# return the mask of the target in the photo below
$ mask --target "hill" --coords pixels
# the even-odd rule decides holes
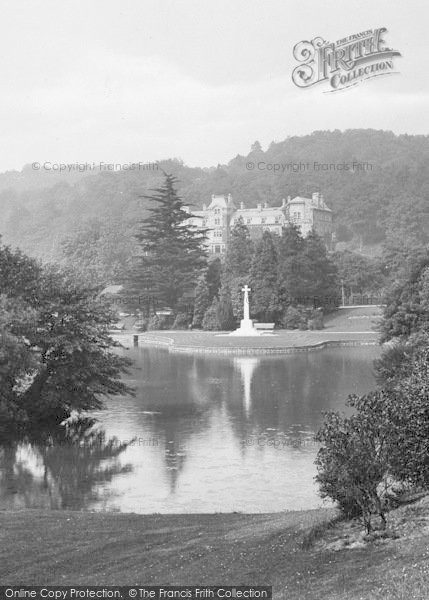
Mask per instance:
[[[281,142],[273,142],[265,152],[256,141],[247,156],[236,156],[228,164],[206,169],[188,167],[176,159],[158,162],[157,169],[140,169],[115,172],[96,171],[65,174],[47,174],[43,171],[30,171],[28,166],[20,173],[0,174],[0,230],[5,242],[19,246],[28,253],[46,260],[58,260],[62,241],[67,237],[96,228],[98,232],[92,240],[103,245],[112,233],[118,231],[128,250],[134,223],[145,214],[146,200],[140,198],[161,182],[163,169],[179,178],[179,192],[186,202],[198,206],[209,200],[212,193],[232,193],[235,201],[254,207],[260,201],[278,205],[285,196],[306,195],[319,190],[335,214],[335,229],[338,242],[359,245],[371,255],[373,247],[380,244],[393,233],[396,238],[399,230],[427,244],[429,227],[429,136],[395,135],[391,132],[372,130],[318,131],[306,136],[288,138]]]

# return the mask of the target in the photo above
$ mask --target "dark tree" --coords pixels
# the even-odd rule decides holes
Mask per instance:
[[[210,297],[209,288],[207,282],[207,274],[202,274],[199,278],[197,283],[193,317],[192,326],[198,328],[202,327],[202,323],[205,313],[210,305],[212,300]]]
[[[304,249],[302,255],[302,270],[305,280],[302,294],[306,297],[312,298],[314,306],[334,308],[339,302],[339,286],[336,266],[328,256],[326,247],[322,239],[315,233],[312,230],[304,240]]]
[[[386,295],[386,304],[382,326],[382,341],[387,341],[393,338],[407,339],[411,335],[423,331],[429,331],[429,256],[417,262],[409,275],[401,281],[397,281]]]
[[[335,252],[332,258],[338,270],[338,279],[343,282],[346,295],[354,293],[360,294],[369,293],[377,293],[381,291],[385,283],[385,278],[382,264],[378,261],[362,255],[349,251]]]
[[[256,247],[250,272],[251,300],[252,313],[260,319],[265,320],[277,320],[281,308],[279,294],[277,254],[273,237],[271,233],[266,230]]]
[[[154,190],[151,196],[143,196],[153,204],[148,210],[150,216],[140,221],[136,236],[142,253],[136,258],[136,264],[131,273],[129,290],[140,295],[148,294],[156,300],[158,304],[175,309],[180,298],[194,288],[197,278],[206,264],[206,252],[203,246],[205,231],[198,230],[187,221],[191,215],[184,209],[184,204],[177,194],[176,187],[177,180],[172,175],[166,175],[164,185]]]
[[[2,421],[32,424],[35,420],[60,422],[74,410],[79,411],[101,408],[103,395],[123,394],[131,391],[119,378],[131,363],[110,350],[117,345],[109,336],[109,326],[114,318],[113,310],[98,296],[99,289],[82,285],[73,275],[52,269],[42,269],[19,252],[13,252],[8,248],[0,247],[0,279],[2,286],[0,321],[0,410]]]
[[[220,258],[215,258],[209,262],[206,277],[208,288],[210,300],[214,299],[214,296],[218,296],[221,285],[222,264]]]
[[[239,218],[232,230],[225,258],[225,271],[227,277],[236,278],[246,278],[249,274],[254,251],[254,245],[251,239],[249,230],[246,226],[241,218]]]
[[[283,305],[286,306],[291,303],[300,304],[304,303],[301,298],[305,290],[305,271],[302,263],[302,259],[304,248],[304,241],[298,228],[294,224],[283,228],[282,235],[277,241],[278,267],[279,286]]]
[[[229,330],[234,328],[235,324],[235,319],[233,311],[232,303],[231,294],[228,284],[224,283],[220,290],[219,297],[219,301],[217,307],[217,314],[219,325],[222,330]]]

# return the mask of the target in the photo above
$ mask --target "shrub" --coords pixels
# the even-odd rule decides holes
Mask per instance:
[[[414,356],[408,376],[404,377],[398,382],[391,393],[392,401],[386,409],[387,417],[394,427],[395,437],[391,445],[390,460],[392,474],[400,481],[427,488],[429,488],[429,349],[427,343],[426,346],[419,349]]]
[[[281,323],[284,328],[288,329],[307,328],[306,320],[303,315],[303,310],[292,306],[289,306],[286,310]]]
[[[148,326],[147,327],[148,331],[153,330],[159,330],[166,329],[167,327],[168,320],[167,320],[166,316],[156,315],[152,315],[149,320],[148,322]]]
[[[377,514],[385,527],[386,494],[388,490],[390,442],[393,438],[393,428],[389,421],[385,419],[383,392],[372,392],[362,397],[350,396],[346,404],[356,409],[356,414],[350,417],[343,416],[336,412],[328,413],[324,424],[315,438],[323,444],[316,459],[318,472],[316,479],[319,484],[321,496],[330,498],[336,502],[346,517],[361,516],[368,533],[372,527],[372,515]]]
[[[221,326],[219,322],[218,314],[219,302],[217,298],[215,297],[210,307],[206,311],[203,318],[202,324],[203,330],[220,330]]]
[[[317,309],[313,311],[312,310],[311,316],[307,323],[308,324],[308,328],[312,330],[320,330],[324,328],[324,321],[323,312],[321,309]]]
[[[174,320],[172,327],[174,329],[188,329],[191,323],[192,319],[192,318],[189,314],[180,312],[182,313],[177,314]]]
[[[236,323],[234,315],[231,297],[231,293],[228,285],[222,285],[220,289],[219,299],[217,305],[217,318],[219,325],[219,329],[224,330],[230,330],[234,329]]]

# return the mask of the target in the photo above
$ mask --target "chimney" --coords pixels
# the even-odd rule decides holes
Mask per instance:
[[[240,202],[240,209],[243,210],[244,210],[245,207],[243,202]]]
[[[207,210],[207,206],[204,202],[203,207],[203,211],[206,211]]]
[[[313,202],[318,203],[319,201],[319,193],[317,192],[315,192],[312,194],[312,198]]]
[[[228,204],[232,203],[232,195],[229,193],[227,197],[227,200]]]
[[[268,204],[266,201],[264,204],[264,209],[267,209],[268,208]]]
[[[262,210],[262,205],[263,204],[259,203],[257,205],[258,210],[262,211],[260,210]]]

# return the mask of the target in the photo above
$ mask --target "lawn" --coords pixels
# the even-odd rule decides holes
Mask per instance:
[[[382,540],[353,549],[343,548],[339,552],[332,548],[348,534],[350,525],[342,523],[325,530],[335,513],[333,509],[253,515],[237,514],[190,515],[146,515],[48,511],[0,512],[0,584],[94,585],[175,584],[197,585],[220,584],[273,585],[274,596],[285,600],[326,599],[388,599],[405,598],[426,599],[429,582],[428,562],[429,546],[429,502],[425,502],[419,506],[406,508],[396,519],[401,538]],[[302,543],[318,530],[322,537],[309,546]]]

